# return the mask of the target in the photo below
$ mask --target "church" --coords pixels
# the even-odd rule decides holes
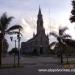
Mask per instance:
[[[34,37],[29,40],[25,42],[22,42],[21,45],[21,53],[24,54],[32,53],[36,55],[47,55],[49,50],[49,39],[47,35],[45,34],[45,30],[43,26],[43,17],[41,12],[41,8],[39,6],[39,10],[37,18],[38,18],[37,21],[37,33],[32,36]]]

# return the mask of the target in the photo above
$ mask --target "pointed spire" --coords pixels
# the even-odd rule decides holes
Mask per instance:
[[[41,15],[41,9],[39,4],[39,13],[37,14]]]

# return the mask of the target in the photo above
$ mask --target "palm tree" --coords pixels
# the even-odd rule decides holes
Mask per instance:
[[[17,31],[13,31],[13,30],[18,29],[22,29],[22,26],[18,25],[11,26],[9,29],[8,26],[9,26],[11,21],[12,21],[13,17],[8,17],[6,13],[3,13],[3,14],[0,19],[0,33],[1,31],[0,36],[1,36],[0,41],[0,45],[1,43],[0,48],[0,68],[1,66],[1,56],[3,48],[3,42],[5,38],[5,34],[10,34],[19,33]],[[11,31],[12,31],[12,32],[11,33]]]
[[[54,36],[55,38],[56,36],[57,42],[53,42],[52,46],[53,45],[57,45],[56,46],[58,45],[60,49],[58,50],[61,50],[57,52],[60,52],[61,63],[63,63],[63,57],[62,56],[63,52],[62,48],[64,47],[65,43],[64,41],[63,43],[63,39],[65,39],[72,36],[69,36],[71,35],[65,34],[63,33],[69,28],[65,27],[61,29],[59,27],[59,33],[57,34],[54,32],[50,32],[50,35]]]

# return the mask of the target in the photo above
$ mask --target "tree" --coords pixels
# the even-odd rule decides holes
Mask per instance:
[[[63,57],[62,56],[63,52],[62,48],[64,47],[65,43],[64,41],[63,43],[63,39],[70,37],[72,37],[70,35],[66,34],[63,33],[69,28],[65,27],[60,29],[59,27],[59,33],[57,34],[54,32],[50,32],[50,35],[54,36],[55,38],[56,36],[57,42],[53,42],[53,45],[59,46],[60,50],[59,48],[58,52],[59,55],[61,59],[61,63],[63,63]],[[61,54],[59,54],[59,53],[60,53]]]
[[[69,39],[63,39],[64,42],[68,45],[74,48],[75,48],[75,40]]]
[[[8,17],[6,13],[3,13],[3,14],[0,19],[0,33],[1,31],[0,36],[1,36],[0,39],[0,68],[1,66],[1,56],[3,48],[3,42],[5,38],[5,34],[14,34],[15,32],[15,34],[19,32],[15,31],[12,30],[18,29],[22,29],[22,26],[18,25],[14,25],[9,28],[7,27],[9,26],[11,21],[12,21],[13,17]]]
[[[71,21],[71,23],[75,22],[75,0],[73,0],[72,3],[73,8],[71,12],[72,15],[71,16],[69,20]]]
[[[66,44],[68,46],[69,54],[70,56],[71,54],[74,55],[75,54],[75,50],[74,52],[75,46],[75,40],[69,39],[63,39],[63,40]]]

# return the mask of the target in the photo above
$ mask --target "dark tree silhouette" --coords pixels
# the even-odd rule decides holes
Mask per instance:
[[[1,68],[1,64],[2,60],[1,62],[2,58],[1,55],[2,57],[3,44],[3,42],[5,38],[5,34],[9,34],[10,32],[10,34],[19,33],[11,30],[20,29],[21,29],[23,28],[19,25],[14,25],[9,28],[7,27],[9,26],[11,21],[12,21],[13,17],[8,17],[6,13],[3,13],[3,14],[0,19],[0,66]],[[11,33],[11,31],[12,31],[12,32]]]
[[[6,55],[9,45],[6,39],[4,39],[3,43],[3,47],[2,56],[6,56]]]
[[[67,45],[72,47],[75,48],[75,40],[69,39],[63,39],[63,40]]]
[[[72,3],[73,8],[71,12],[72,15],[71,16],[69,20],[72,22],[70,23],[75,22],[75,0],[73,0]]]
[[[74,51],[75,47],[75,40],[69,39],[63,39],[64,43],[65,42],[68,49],[66,51],[67,56],[70,56],[73,55],[71,56],[75,55],[75,49]]]
[[[72,37],[70,35],[66,34],[64,34],[65,30],[69,29],[67,27],[60,29],[59,27],[59,34],[57,34],[54,32],[50,32],[50,35],[53,35],[55,38],[56,36],[56,38],[58,42],[52,42],[54,43],[50,45],[58,45],[60,49],[59,48],[60,52],[59,50],[60,53],[61,63],[63,63],[63,59],[62,55],[63,51],[62,48],[63,48],[65,44],[62,39],[68,38]]]

